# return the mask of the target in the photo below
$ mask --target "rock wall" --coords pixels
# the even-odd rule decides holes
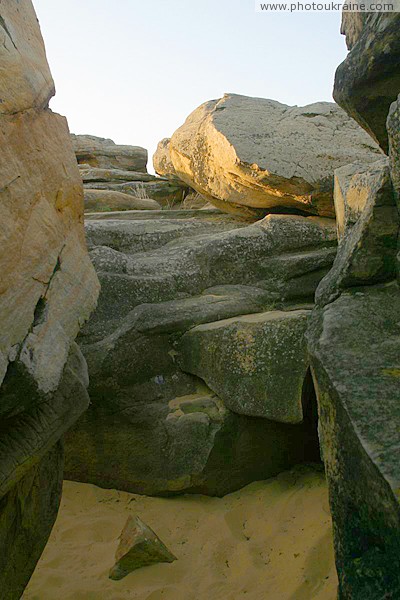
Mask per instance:
[[[73,341],[96,304],[99,285],[87,252],[83,226],[83,197],[82,186],[65,119],[49,110],[48,103],[54,92],[54,85],[47,62],[43,42],[33,6],[29,0],[22,3],[5,0],[0,7],[0,60],[4,67],[1,72],[0,133],[0,204],[1,208],[0,239],[1,244],[0,267],[0,550],[1,557],[0,584],[2,597],[9,600],[19,597],[33,570],[47,539],[57,512],[62,474],[62,454],[58,442],[63,434],[86,408],[88,403],[86,363]]]
[[[351,51],[336,73],[335,98],[389,152],[391,156],[367,167],[354,163],[335,172],[335,202],[338,219],[339,247],[333,267],[316,291],[316,306],[311,317],[308,334],[313,376],[317,391],[320,421],[320,436],[330,493],[340,600],[379,600],[400,598],[400,509],[399,500],[400,478],[400,410],[399,406],[400,346],[399,323],[400,291],[396,277],[399,228],[399,214],[396,206],[399,190],[399,114],[397,97],[400,87],[399,52],[399,13],[382,14],[376,13],[344,13],[343,27]]]

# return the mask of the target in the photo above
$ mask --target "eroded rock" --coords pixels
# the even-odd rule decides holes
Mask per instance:
[[[84,195],[85,211],[95,212],[110,211],[133,210],[160,210],[161,206],[155,200],[147,199],[137,198],[129,194],[107,190],[100,190],[84,189]]]
[[[350,51],[346,59],[337,69],[333,94],[336,102],[368,132],[380,145],[383,150],[388,154],[388,136],[386,128],[386,121],[391,103],[396,99],[400,89],[400,71],[398,66],[400,61],[400,39],[398,33],[400,26],[400,11],[389,12],[343,13],[342,31],[345,35]],[[368,7],[368,1],[364,3]]]
[[[110,139],[103,138],[90,135],[77,135],[71,134],[72,143],[78,163],[87,164],[94,168],[109,169],[115,169],[147,173],[147,167],[148,153],[144,148],[136,146],[124,145],[118,145]]]
[[[175,172],[185,182],[222,210],[254,213],[260,216],[273,209],[283,212],[297,211],[325,216],[334,216],[333,199],[333,174],[335,169],[357,160],[368,163],[379,158],[379,150],[362,129],[335,104],[322,102],[303,107],[291,107],[272,100],[227,94],[221,99],[207,102],[194,111],[171,138],[170,153]]]

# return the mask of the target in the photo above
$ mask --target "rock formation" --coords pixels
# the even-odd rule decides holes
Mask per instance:
[[[157,149],[153,157],[153,164],[155,172],[160,176],[164,176],[170,178],[177,177],[172,161],[171,157],[170,148],[170,138],[163,138],[158,144]]]
[[[194,111],[172,137],[169,146],[171,158],[175,172],[180,178],[224,211],[232,211],[262,216],[273,209],[277,212],[299,212],[334,217],[333,196],[333,170],[356,160],[367,164],[379,158],[379,151],[376,145],[346,113],[333,103],[322,102],[303,107],[291,107],[271,100],[228,94],[221,99],[207,102]]]
[[[304,333],[309,307],[317,284],[330,268],[336,252],[336,232],[333,220],[287,215],[271,215],[256,223],[214,211],[154,211],[139,219],[132,213],[99,220],[88,220],[86,227],[91,257],[103,286],[97,311],[82,333],[79,343],[89,363],[91,407],[67,437],[66,477],[139,493],[167,495],[187,491],[221,495],[255,480],[268,477],[293,464],[318,457],[315,424],[310,406],[308,360],[305,352]],[[285,364],[285,373],[292,373],[285,392],[272,382],[264,389],[270,375],[277,373],[277,364]],[[205,351],[198,349],[196,339],[204,332],[218,333]],[[234,388],[243,369],[247,376],[235,398]],[[254,370],[264,361],[271,361],[271,353],[276,356],[259,374]],[[263,343],[265,331],[271,331],[271,342]],[[199,352],[208,372],[196,363]],[[253,393],[244,394],[247,380]],[[247,347],[255,339],[251,356]],[[225,319],[232,319],[232,333]],[[267,397],[269,405],[261,409]],[[281,333],[286,343],[278,341]]]
[[[390,105],[395,100],[400,89],[400,73],[399,69],[400,55],[400,38],[398,34],[400,27],[400,11],[388,13],[376,12],[353,13],[349,12],[343,13],[342,32],[346,37],[347,45],[350,51],[344,62],[337,68],[333,95],[336,102],[352,116],[380,145],[384,151],[388,152],[388,137],[386,127],[386,121]],[[368,6],[371,0],[367,0],[364,4]]]
[[[181,203],[189,192],[188,186],[177,178],[157,177],[147,173],[147,151],[141,147],[116,145],[112,140],[83,135],[71,135],[85,190],[85,211],[122,210],[138,209],[143,210],[156,208],[160,205],[167,208]],[[130,201],[127,196],[131,197]]]
[[[400,415],[399,405],[400,347],[399,323],[400,291],[396,278],[396,257],[400,222],[395,200],[399,189],[399,113],[396,98],[400,88],[399,53],[399,13],[384,14],[376,13],[344,13],[343,23],[351,51],[336,74],[335,97],[380,143],[384,149],[390,148],[390,160],[384,159],[367,167],[355,164],[339,169],[335,175],[335,201],[338,219],[339,243],[337,256],[332,269],[317,289],[316,305],[311,318],[308,334],[313,376],[318,396],[321,442],[330,492],[330,501],[333,520],[340,600],[377,600],[400,597],[400,576],[398,565],[400,554],[400,453],[399,449]]]
[[[34,9],[30,1],[19,3],[6,0],[0,6],[0,49],[2,92],[0,107],[0,201],[1,209],[0,236],[1,242],[0,271],[0,586],[2,599],[12,600],[20,597],[47,540],[58,510],[63,469],[63,449],[59,439],[87,407],[89,400],[86,389],[88,382],[86,364],[74,340],[81,326],[88,318],[96,302],[98,282],[87,253],[83,227],[83,199],[82,186],[65,119],[49,110],[48,103],[55,91]]]

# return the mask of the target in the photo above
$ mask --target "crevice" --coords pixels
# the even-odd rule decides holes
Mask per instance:
[[[8,36],[14,47],[18,52],[18,49],[11,35],[3,17],[0,14],[0,25],[4,30]]]

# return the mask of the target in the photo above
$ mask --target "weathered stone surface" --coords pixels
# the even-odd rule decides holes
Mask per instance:
[[[319,405],[321,443],[330,490],[330,500],[334,526],[336,559],[340,584],[339,595],[340,600],[375,600],[383,598],[396,598],[400,596],[400,573],[398,567],[400,552],[400,509],[399,505],[400,471],[399,433],[400,429],[399,384],[400,329],[399,325],[400,303],[400,290],[395,283],[354,289],[342,294],[338,299],[313,313],[309,335],[312,364]]]
[[[395,100],[400,89],[400,71],[398,66],[400,61],[400,38],[398,34],[400,27],[400,4],[396,12],[386,13],[379,12],[363,13],[343,13],[342,33],[345,34],[350,51],[346,59],[337,69],[333,94],[336,102],[366,130],[380,145],[384,151],[388,153],[388,137],[386,127],[386,121],[390,105]]]
[[[153,199],[163,206],[171,206],[181,203],[188,192],[188,187],[181,182],[162,179],[158,178],[157,180],[146,182],[134,182],[114,183],[94,182],[83,185],[86,188],[101,190],[107,190],[120,192],[144,199]]]
[[[81,335],[80,344],[89,364],[91,408],[67,436],[66,474],[68,478],[141,493],[167,495],[190,491],[221,495],[257,479],[269,477],[290,465],[317,457],[315,422],[310,416],[300,425],[289,425],[234,413],[196,377],[182,372],[177,361],[177,344],[182,335],[195,326],[252,313],[260,313],[298,301],[302,303],[312,300],[316,286],[331,265],[335,254],[336,235],[334,221],[315,218],[273,215],[254,225],[243,219],[217,213],[177,211],[177,217],[165,210],[162,218],[90,221],[86,225],[91,257],[102,281],[102,290],[98,310]]]
[[[138,198],[131,195],[109,190],[100,190],[84,189],[84,199],[85,211],[94,211],[98,212],[105,211],[138,210],[160,210],[161,206],[155,200]]]
[[[89,184],[93,182],[101,182],[105,183],[110,182],[121,182],[137,181],[141,182],[158,181],[160,179],[153,175],[147,173],[131,171],[127,171],[116,169],[95,168],[88,165],[84,168],[85,165],[79,165],[82,179],[84,183]]]
[[[323,102],[303,107],[291,107],[272,100],[228,94],[221,99],[207,102],[193,112],[171,138],[170,149],[171,157],[177,176],[222,210],[248,211],[261,214],[278,206],[280,211],[298,211],[326,216],[334,216],[333,201],[333,174],[335,169],[356,160],[368,163],[379,157],[379,151],[373,141],[336,104]]]
[[[163,138],[158,144],[157,149],[153,157],[153,166],[156,173],[161,176],[165,176],[169,178],[177,177],[172,161],[170,151],[170,138]]]
[[[54,84],[47,61],[43,41],[32,3],[28,0],[22,4],[11,0],[3,0],[1,7],[0,34],[0,62],[2,66],[0,114],[14,114],[31,108],[42,109],[46,107],[50,99],[55,93]]]
[[[341,194],[335,197],[338,208],[338,222],[339,230],[344,232],[339,244],[338,252],[332,269],[318,287],[316,298],[317,303],[326,304],[338,296],[343,289],[357,285],[363,285],[392,280],[396,274],[396,259],[399,224],[399,217],[393,194],[391,178],[387,159],[383,159],[367,168],[352,170],[351,166],[336,172],[336,179],[341,181]]]
[[[126,145],[117,145],[112,140],[89,135],[77,135],[71,134],[72,143],[78,163],[87,164],[92,167],[104,169],[117,169],[147,173],[147,165],[148,155],[147,150],[141,147]]]
[[[88,318],[96,302],[99,284],[87,252],[83,226],[83,195],[81,179],[71,144],[66,120],[47,109],[54,89],[36,16],[31,1],[17,2],[6,0],[0,6],[1,68],[0,129],[0,274],[0,596],[6,600],[19,599],[46,542],[56,515],[61,491],[63,453],[58,440],[88,406],[86,362],[74,342],[79,329]]]
[[[180,366],[185,371],[201,377],[207,384],[222,400],[227,407],[236,413],[266,418],[272,421],[284,423],[300,423],[303,419],[302,394],[304,382],[309,364],[305,336],[307,321],[310,311],[305,310],[285,311],[271,311],[238,317],[197,326],[186,333],[182,338],[178,348]]]
[[[399,209],[400,209],[400,93],[397,100],[391,105],[387,121],[387,127],[389,138],[389,149],[390,159],[391,175]]]
[[[0,501],[0,573],[1,598],[5,600],[19,600],[32,574],[48,540],[57,515],[62,492],[63,468],[63,449],[60,441],[42,459],[39,463],[29,469],[8,494],[2,497]]]
[[[150,527],[149,527],[138,517],[129,516],[120,537],[120,543],[116,553],[116,563],[110,572],[109,578],[115,580],[120,580],[133,571],[139,568],[153,564],[162,563],[171,563],[177,559],[169,550]]]
[[[139,304],[161,302],[198,295],[209,288],[221,285],[255,285],[268,291],[271,299],[277,302],[290,298],[312,298],[316,287],[331,265],[335,252],[336,234],[334,221],[294,216],[270,215],[263,220],[249,225],[244,221],[217,218],[215,224],[200,220],[186,221],[163,220],[159,224],[156,219],[148,222],[93,221],[86,224],[91,253],[95,252],[102,289],[97,309],[83,333],[88,339],[100,339],[112,331],[118,322]]]

